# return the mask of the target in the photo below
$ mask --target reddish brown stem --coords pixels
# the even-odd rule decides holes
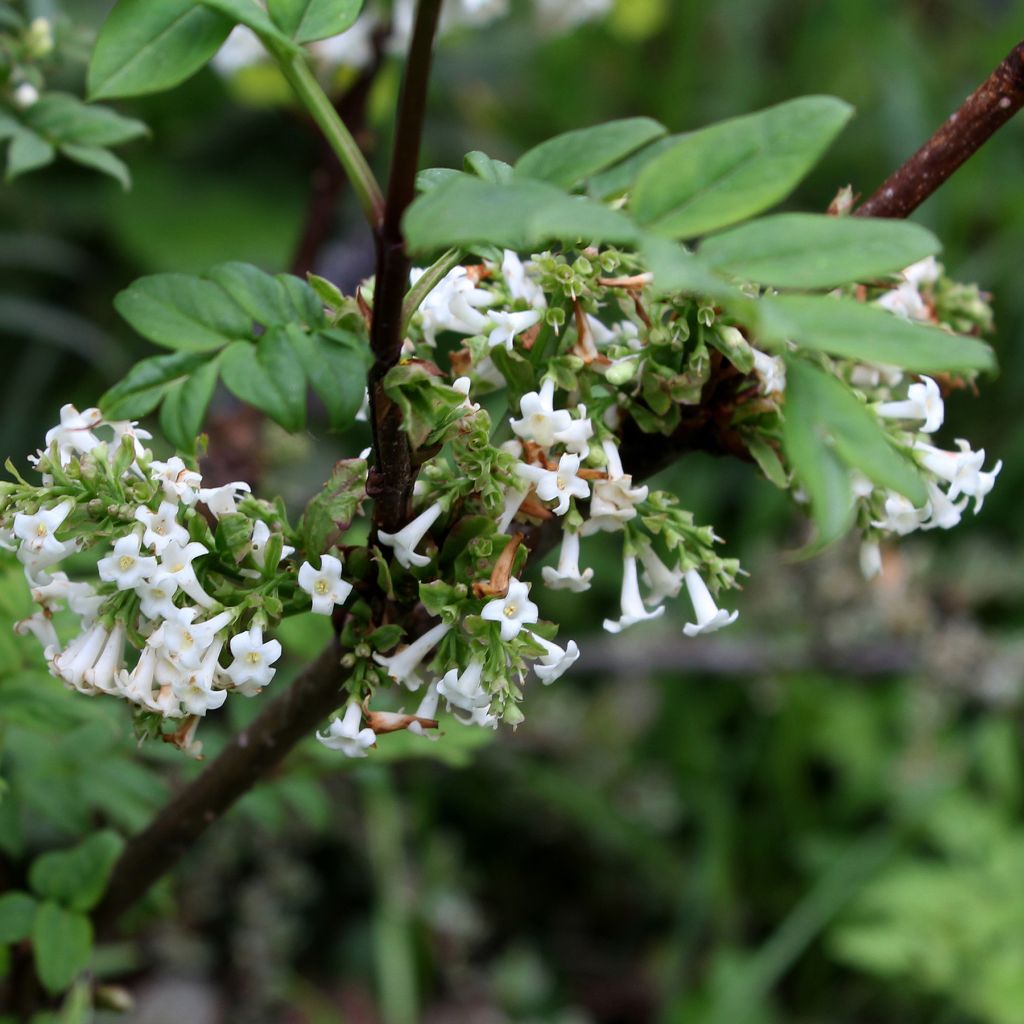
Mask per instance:
[[[896,218],[906,217],[928,198],[1005,123],[1024,105],[1024,41],[1021,41],[988,77],[943,124],[927,142],[880,186],[872,196],[855,211],[856,216]]]

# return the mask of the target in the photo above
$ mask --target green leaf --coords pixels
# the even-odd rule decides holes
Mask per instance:
[[[269,40],[294,52],[298,51],[289,36],[280,30],[268,14],[265,8],[256,0],[200,0],[200,3],[249,28],[265,40]]]
[[[811,497],[813,511],[822,533],[822,539],[833,539],[840,524],[848,521],[852,507],[848,471],[845,485],[841,485],[829,459],[814,447],[823,448],[879,485],[904,495],[917,507],[927,502],[927,493],[917,465],[894,446],[873,412],[841,381],[798,356],[789,354],[786,358],[787,381],[783,443],[799,477]]]
[[[235,342],[223,352],[221,374],[225,385],[237,397],[263,411],[286,430],[293,432],[301,430],[305,424],[306,402],[306,380],[297,355],[284,328],[272,327],[254,347],[251,343]]]
[[[785,198],[805,175],[852,115],[852,107],[839,99],[823,96],[809,96],[788,101],[757,113],[729,120],[692,132],[647,164],[638,176],[629,207],[638,222],[661,234],[676,238],[694,237],[755,215]]]
[[[73,910],[86,911],[96,905],[102,895],[111,871],[124,845],[120,836],[113,831],[105,830],[96,833],[69,850],[47,852],[36,858],[29,869],[29,881],[32,888],[40,897],[57,901]]]
[[[355,22],[362,6],[362,0],[268,0],[268,10],[275,23],[298,43],[307,43],[337,35],[345,31]]]
[[[495,184],[508,184],[512,179],[514,173],[512,166],[503,161],[495,159],[481,151],[471,151],[465,154],[463,161],[464,172]]]
[[[46,140],[34,132],[24,129],[14,134],[9,145],[7,154],[6,177],[8,183],[23,174],[47,165],[55,159],[56,153],[55,148]]]
[[[587,178],[618,162],[666,133],[665,127],[650,118],[637,117],[619,120],[583,129],[572,130],[547,140],[523,154],[515,164],[515,172],[518,177],[543,180],[569,190]]]
[[[353,333],[341,330],[335,330],[314,335],[306,334],[298,330],[291,330],[289,337],[310,383],[327,408],[332,430],[343,431],[351,426],[362,404],[365,393],[368,349],[364,342]]]
[[[55,994],[65,990],[87,965],[92,951],[92,927],[87,917],[80,913],[67,910],[52,902],[45,902],[37,909],[32,930],[32,943],[37,975],[46,989]]]
[[[138,280],[116,296],[114,304],[120,315],[143,336],[162,346],[183,351],[202,351],[221,347],[232,341],[252,337],[252,318],[217,284],[188,274],[154,274]]]
[[[70,143],[60,144],[60,151],[71,160],[91,169],[96,170],[113,178],[127,191],[131,185],[131,179],[128,167],[122,160],[108,150],[98,146],[93,146]]]
[[[684,136],[676,134],[661,137],[633,153],[618,163],[611,166],[590,178],[587,185],[587,192],[595,198],[605,201],[620,197],[630,190],[642,169],[658,155],[677,143]]]
[[[141,121],[123,116],[110,108],[86,104],[71,94],[59,93],[47,93],[23,113],[25,123],[35,131],[56,143],[73,143],[81,145],[106,147],[119,145],[150,134],[148,127]]]
[[[160,413],[160,426],[165,436],[178,450],[193,454],[197,435],[201,430],[207,409],[213,394],[219,371],[220,357],[216,356],[201,365],[188,377],[182,379],[171,385],[164,398]]]
[[[88,91],[91,99],[134,96],[169,89],[188,78],[202,67],[217,51],[233,27],[232,20],[191,0],[119,0],[100,30],[88,72]]]
[[[347,528],[356,514],[361,502],[364,498],[368,467],[365,459],[350,459],[337,462],[331,476],[320,492],[309,502],[299,525],[299,532],[303,539],[304,551],[310,556],[328,551],[334,539]]]
[[[896,366],[918,372],[995,370],[995,360],[991,348],[977,339],[954,334],[932,325],[911,323],[883,309],[849,299],[824,296],[775,296],[758,302],[762,315],[762,338],[779,343],[789,339],[803,349],[816,350],[861,361]]]
[[[175,353],[147,358],[136,364],[125,377],[105,393],[100,399],[100,408],[108,419],[138,419],[152,411],[171,387],[193,373],[210,357],[205,353]]]
[[[296,317],[284,286],[275,278],[253,265],[241,262],[230,262],[216,266],[205,273],[204,277],[218,285],[254,320],[265,326],[287,323]]]
[[[28,936],[31,932],[37,904],[32,896],[24,892],[13,891],[0,895],[0,945],[19,942]]]
[[[939,240],[925,228],[905,221],[804,214],[780,214],[759,219],[705,239],[700,248],[700,255],[708,264],[741,279],[782,288],[828,288],[851,282],[866,281],[901,269],[940,250]]]
[[[411,251],[426,253],[453,247],[468,247],[478,243],[486,243],[522,251],[530,251],[551,241],[578,241],[633,244],[637,237],[636,227],[625,215],[582,197],[571,196],[551,185],[537,181],[515,181],[505,186],[463,175],[443,182],[417,198],[405,214],[404,229]]]
[[[755,433],[744,435],[744,441],[748,450],[768,480],[777,487],[783,489],[789,489],[789,478],[776,450],[765,438]]]

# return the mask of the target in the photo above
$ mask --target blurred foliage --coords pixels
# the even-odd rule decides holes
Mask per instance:
[[[983,515],[952,538],[930,537],[869,592],[842,552],[796,567],[763,555],[796,531],[781,497],[742,466],[695,458],[676,470],[680,491],[700,519],[713,519],[755,571],[737,637],[688,671],[689,649],[652,627],[613,658],[606,647],[537,699],[525,727],[497,740],[460,730],[435,749],[392,741],[388,758],[341,768],[329,752],[307,742],[270,781],[247,796],[135,915],[139,941],[101,944],[92,956],[94,977],[137,994],[140,1021],[509,1021],[554,1024],[656,1021],[672,1024],[794,1021],[1015,1024],[1024,1020],[1024,851],[1019,713],[1024,650],[1018,494],[1023,483],[1024,293],[1016,279],[1024,212],[1022,123],[1012,122],[918,213],[945,243],[949,270],[994,292],[1002,376],[977,403],[964,396],[948,403],[951,423],[1007,462]],[[540,43],[526,18],[447,40],[439,55],[423,165],[453,165],[471,148],[509,159],[552,133],[618,116],[650,115],[679,131],[805,93],[830,93],[854,102],[859,114],[793,203],[823,209],[841,184],[869,194],[1017,42],[1019,6],[1002,0],[808,5],[791,0],[729,0],[713,5],[665,0],[621,0],[606,20]],[[152,137],[119,149],[134,174],[133,192],[61,162],[0,191],[0,332],[12,359],[1,387],[0,429],[10,452],[33,451],[63,401],[88,405],[148,349],[113,312],[112,297],[138,276],[245,259],[273,273],[289,269],[320,154],[314,136],[293,109],[249,102],[207,70],[176,91],[118,108],[150,125]],[[24,890],[32,858],[101,826],[130,834],[196,769],[169,749],[135,748],[123,710],[70,695],[39,666],[30,643],[1,628],[0,649],[0,887]],[[318,427],[302,442],[265,428],[257,454],[265,485],[298,503],[318,488],[334,458],[360,450],[365,436],[328,441]],[[346,195],[317,269],[347,287],[372,268],[357,210]],[[617,600],[601,564],[618,556],[594,546],[597,583],[588,602],[551,595],[551,612],[575,636],[591,628]],[[398,78],[387,62],[371,90],[363,139],[380,169]],[[322,643],[325,624],[307,618],[282,630],[292,672]],[[28,613],[18,570],[6,570],[0,585],[0,616],[10,622]],[[98,24],[107,3],[81,0],[66,5],[82,23]],[[244,726],[249,707],[235,710],[220,736]],[[213,420],[233,406],[218,393]],[[203,735],[215,755],[219,730]]]

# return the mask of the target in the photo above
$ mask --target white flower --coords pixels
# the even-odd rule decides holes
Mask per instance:
[[[621,615],[619,620],[605,619],[603,625],[605,630],[612,633],[618,633],[631,626],[642,621],[659,617],[665,610],[663,605],[650,611],[646,609],[640,593],[636,560],[635,556],[626,554],[623,560],[623,575],[620,599]]]
[[[224,671],[238,690],[246,696],[254,696],[271,682],[276,670],[272,666],[280,658],[282,651],[280,642],[275,639],[264,642],[261,626],[253,625],[248,632],[237,634],[231,638],[229,646],[234,662]]]
[[[46,580],[37,582],[31,587],[32,599],[51,612],[59,609],[59,601],[66,601],[70,610],[81,618],[83,627],[91,625],[98,613],[99,608],[106,600],[105,595],[98,595],[90,584],[83,582],[71,582],[64,572],[56,572]]]
[[[153,686],[155,681],[157,664],[160,658],[159,649],[148,645],[141,653],[138,662],[131,672],[122,669],[118,681],[122,696],[132,702],[153,710],[159,710],[153,699]]]
[[[350,702],[342,719],[338,718],[331,722],[325,734],[317,733],[317,738],[325,747],[342,752],[346,756],[352,758],[367,757],[367,748],[374,746],[376,737],[372,729],[368,728],[360,729],[362,718],[362,712],[358,704]]]
[[[319,614],[331,615],[335,605],[344,603],[353,589],[352,585],[341,578],[342,563],[337,557],[325,554],[320,557],[321,568],[317,570],[307,561],[300,567],[298,578],[300,588],[310,595],[312,600],[312,611]]]
[[[509,527],[517,514],[530,489],[530,485],[520,489],[510,487],[505,490],[503,509],[502,513],[497,523],[498,532],[504,534],[508,532]]]
[[[905,319],[911,320],[926,321],[930,319],[929,311],[916,286],[909,282],[903,282],[893,289],[886,292],[877,299],[875,304]]]
[[[866,580],[870,580],[881,574],[883,566],[880,545],[878,541],[865,539],[861,544],[859,554],[859,564],[862,574]]]
[[[684,577],[686,585],[694,610],[697,622],[684,625],[683,632],[688,636],[695,636],[702,633],[708,633],[716,631],[735,622],[738,617],[738,611],[729,612],[718,608],[703,578],[694,570],[688,570]]]
[[[13,534],[22,541],[24,550],[36,554],[50,554],[63,556],[67,553],[65,544],[56,538],[55,534],[72,510],[74,502],[66,500],[52,508],[39,510],[35,515],[20,513],[15,516],[13,527]]]
[[[150,465],[169,500],[178,501],[190,506],[194,505],[198,499],[198,493],[202,480],[199,473],[188,468],[180,457],[175,456],[164,462],[153,460]]]
[[[482,662],[474,659],[461,674],[457,668],[451,670],[437,683],[437,691],[447,702],[449,709],[456,708],[471,712],[489,707],[491,698],[482,686]]]
[[[521,333],[535,326],[541,320],[541,313],[535,309],[515,312],[490,311],[488,315],[491,322],[495,325],[488,337],[488,346],[492,349],[502,345],[508,352],[512,350],[515,338]]]
[[[178,588],[198,603],[206,607],[212,606],[215,602],[203,589],[192,566],[194,560],[207,554],[209,550],[199,542],[191,542],[184,546],[172,540],[164,548],[160,556],[160,571],[173,576]]]
[[[60,650],[60,642],[51,617],[44,611],[40,610],[29,617],[15,623],[13,628],[15,633],[23,636],[32,634],[43,649],[45,658],[50,661]]]
[[[66,404],[60,409],[60,423],[46,433],[45,442],[47,450],[56,442],[61,465],[66,466],[74,455],[86,454],[101,443],[100,439],[93,434],[94,429],[102,424],[102,414],[98,408],[89,408],[80,413],[74,405]]]
[[[85,670],[83,679],[86,683],[107,694],[115,694],[119,692],[118,678],[123,668],[124,651],[126,632],[124,624],[118,621],[111,630],[99,656],[93,665]]]
[[[874,389],[884,383],[889,388],[896,388],[903,379],[903,372],[901,368],[883,364],[857,364],[850,370],[850,383],[855,387],[866,389]]]
[[[421,541],[442,512],[442,504],[436,501],[397,533],[378,531],[378,538],[381,543],[394,548],[394,556],[401,565],[408,569],[414,566],[422,567],[428,565],[431,559],[427,556],[417,554],[414,549]]]
[[[102,580],[115,583],[118,590],[134,589],[143,581],[151,577],[157,570],[156,559],[150,556],[140,556],[141,540],[136,532],[117,539],[112,554],[98,561],[97,572]]]
[[[941,277],[942,267],[936,260],[934,256],[929,256],[909,266],[902,271],[902,277],[908,282],[918,288],[924,285],[934,284]]]
[[[454,268],[435,286],[422,303],[418,312],[425,342],[434,346],[438,334],[447,331],[469,335],[482,334],[488,325],[488,319],[477,308],[491,305],[495,297],[490,292],[477,288],[464,266]],[[420,268],[410,272],[410,283],[414,284],[424,272]]]
[[[649,491],[647,486],[633,487],[631,475],[624,473],[617,446],[610,438],[602,443],[607,463],[607,479],[594,482],[589,518],[584,524],[581,531],[584,537],[600,531],[613,532],[622,529],[622,524],[637,516],[635,505],[647,499]]]
[[[518,299],[537,309],[544,309],[547,304],[546,297],[541,286],[528,275],[527,268],[514,251],[506,249],[503,253],[503,257],[501,265],[501,273],[509,293],[513,299]]]
[[[876,410],[879,415],[888,418],[923,421],[920,430],[925,433],[934,433],[942,426],[944,419],[944,403],[937,383],[930,377],[922,376],[920,382],[909,385],[907,399],[900,401],[883,402],[876,406]]]
[[[521,463],[516,466],[516,473],[533,483],[540,500],[558,502],[554,510],[556,515],[564,515],[569,509],[571,498],[587,498],[590,494],[590,487],[587,481],[578,476],[581,459],[579,455],[566,453],[561,456],[556,470],[550,470],[531,464]]]
[[[218,520],[223,516],[237,512],[237,501],[241,500],[244,495],[251,492],[250,484],[243,482],[234,482],[215,488],[200,488],[198,492],[199,500],[203,502]]]
[[[771,356],[756,349],[752,349],[754,370],[761,381],[761,391],[767,395],[784,393],[786,386],[786,374],[784,361],[781,357]]]
[[[551,589],[566,589],[576,592],[588,591],[594,570],[588,567],[581,573],[579,568],[580,536],[576,531],[564,530],[557,568],[546,566],[542,568],[542,575],[545,585]]]
[[[258,565],[265,568],[265,547],[272,534],[269,525],[261,520],[255,520],[250,541],[250,549],[252,557]],[[283,544],[281,552],[281,561],[295,551],[294,547]]]
[[[509,581],[507,593],[504,598],[498,598],[487,603],[481,613],[483,619],[500,623],[500,633],[502,640],[509,641],[518,635],[523,625],[537,623],[539,616],[538,606],[529,600],[529,584],[524,583],[513,577]]]
[[[973,452],[965,439],[956,439],[959,451],[947,451],[936,448],[924,442],[916,442],[915,449],[921,453],[919,460],[923,466],[936,476],[949,483],[948,497],[952,500],[963,494],[976,498],[975,513],[981,509],[984,499],[991,490],[1002,467],[1001,459],[991,472],[983,472],[981,468],[985,458],[984,448]]]
[[[172,687],[173,693],[188,715],[205,716],[208,711],[221,707],[227,698],[227,691],[215,688],[215,676],[218,669],[218,658],[223,645],[222,639],[211,643],[205,651],[200,662],[189,671],[178,676]]]
[[[50,545],[40,551],[35,551],[23,544],[17,552],[17,557],[24,567],[26,576],[31,584],[45,582],[47,577],[44,570],[81,549],[81,538],[76,538],[54,546]]]
[[[583,460],[587,457],[590,449],[588,443],[594,432],[592,422],[587,416],[586,406],[581,404],[576,408],[580,418],[571,421],[569,427],[554,434],[554,441],[563,444],[567,451],[579,455]]]
[[[13,97],[15,105],[21,109],[26,109],[37,103],[40,97],[39,91],[35,86],[28,82],[21,82],[14,90]]]
[[[643,581],[650,591],[646,599],[648,605],[660,605],[667,598],[675,598],[681,590],[684,574],[679,568],[669,569],[660,559],[649,542],[639,544],[639,556],[644,568]]]
[[[146,455],[148,451],[141,442],[152,439],[152,434],[146,430],[139,427],[136,421],[123,420],[125,421],[110,421],[105,424],[113,433],[112,448],[115,452],[120,446],[123,438],[128,437],[132,439],[135,454],[137,459]]]
[[[531,633],[532,638],[546,650],[546,654],[539,659],[534,665],[534,671],[544,685],[549,685],[559,678],[580,656],[579,648],[575,641],[570,640],[565,649],[535,633]]]
[[[146,527],[142,539],[146,546],[155,550],[157,554],[162,554],[169,543],[174,542],[180,545],[187,545],[189,541],[189,534],[187,529],[177,521],[178,503],[164,500],[155,512],[144,506],[135,510],[135,519]]]
[[[413,690],[423,684],[417,673],[417,669],[427,655],[450,630],[451,626],[442,622],[436,625],[395,654],[388,656],[378,653],[373,654],[374,661],[383,667],[391,678]]]
[[[439,696],[437,683],[431,683],[426,690],[422,699],[415,712],[415,717],[431,720],[436,718]],[[418,721],[413,721],[407,727],[407,731],[433,741],[440,738],[437,734],[429,731]]]
[[[177,610],[173,602],[174,597],[178,590],[178,585],[174,574],[158,571],[155,574],[135,587],[136,593],[140,599],[140,607],[143,615],[152,620],[167,618],[173,616]]]
[[[477,412],[480,408],[480,404],[470,401],[471,379],[467,376],[460,376],[453,381],[451,385],[452,389],[464,395],[463,407],[472,412]]]
[[[882,530],[904,536],[920,528],[930,515],[930,506],[927,502],[921,509],[916,508],[911,501],[904,496],[895,492],[889,492],[884,503],[884,519],[872,522],[872,526]]]
[[[555,384],[551,378],[545,378],[539,392],[531,392],[524,395],[520,402],[521,419],[510,419],[511,428],[520,437],[526,440],[531,440],[545,448],[551,446],[555,440],[555,434],[570,429],[573,418],[568,410],[554,410],[553,403]]]
[[[51,672],[81,692],[86,693],[96,693],[95,688],[85,682],[85,672],[93,667],[103,650],[109,637],[108,629],[97,623],[86,629],[70,642],[65,650],[55,655],[51,663]]]
[[[920,524],[924,530],[939,528],[948,530],[953,528],[959,524],[963,513],[969,501],[969,496],[965,495],[957,502],[952,501],[944,491],[933,481],[927,481],[926,485],[929,497],[927,507],[929,513],[928,518]]]
[[[216,641],[217,634],[232,622],[232,613],[224,611],[210,619],[200,622],[194,621],[199,609],[188,607],[175,610],[174,614],[166,619],[160,630],[160,640],[156,641],[157,633],[150,637],[148,642],[155,645],[155,641],[163,648],[164,656],[174,664],[189,670],[198,669],[207,651],[217,642],[222,647],[222,641]]]

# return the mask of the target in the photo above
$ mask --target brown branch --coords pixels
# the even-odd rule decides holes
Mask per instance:
[[[855,211],[855,215],[894,218],[906,217],[928,198],[1005,123],[1024,105],[1024,41],[1021,41],[989,76],[944,123],[924,145],[882,184],[870,198]]]
[[[442,0],[419,0],[401,94],[384,216],[377,232],[377,269],[370,339],[375,361],[368,379],[372,413],[374,462],[366,490],[374,499],[374,518],[377,526],[393,533],[407,523],[414,476],[411,448],[402,425],[401,411],[385,393],[381,381],[400,358],[403,340],[403,304],[408,285],[411,265],[400,223],[414,195],[433,46]]]
[[[268,704],[250,726],[238,734],[196,780],[185,787],[164,807],[148,827],[131,838],[114,869],[108,889],[92,918],[98,933],[109,931],[123,912],[129,908],[190,849],[198,838],[242,795],[271,770],[337,706],[344,697],[343,674],[340,666],[341,650],[336,641],[329,644],[284,693]]]

